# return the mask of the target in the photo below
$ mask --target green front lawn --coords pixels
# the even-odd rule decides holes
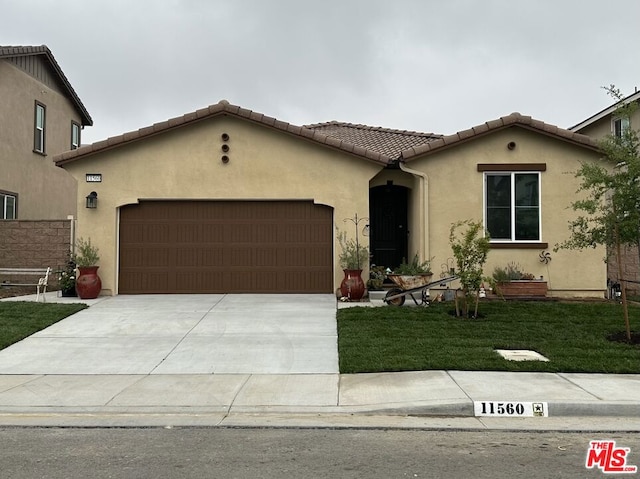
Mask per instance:
[[[640,345],[627,344],[608,340],[607,336],[625,330],[621,305],[609,303],[511,302],[482,302],[480,309],[481,320],[457,318],[450,314],[453,308],[451,303],[434,304],[426,308],[388,306],[376,308],[356,307],[338,310],[338,336],[340,371],[344,373],[420,370],[474,370],[621,373],[640,373]],[[531,349],[548,358],[551,362],[529,361],[520,362],[508,361],[497,354],[493,349]],[[640,307],[630,306],[631,330],[640,331]]]
[[[3,349],[16,342],[59,321],[60,320],[87,307],[85,304],[60,304],[48,303],[48,304],[29,302],[0,302],[0,349]]]

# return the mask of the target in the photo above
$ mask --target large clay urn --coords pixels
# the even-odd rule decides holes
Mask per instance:
[[[344,269],[344,278],[340,286],[340,290],[343,298],[347,298],[349,300],[359,300],[364,296],[365,290],[365,284],[361,276],[362,270],[360,269]]]
[[[101,280],[97,273],[99,266],[84,266],[79,268],[78,266],[79,274],[76,280],[76,291],[80,299],[93,299],[97,298],[101,290]]]

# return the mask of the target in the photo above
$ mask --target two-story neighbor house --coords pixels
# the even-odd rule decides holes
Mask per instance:
[[[47,219],[63,219],[76,213],[77,181],[61,168],[56,167],[52,160],[55,155],[80,146],[82,128],[93,124],[92,119],[49,49],[44,46],[0,46],[0,219],[42,220]]]
[[[640,91],[632,94],[586,119],[568,129],[602,141],[608,135],[620,136],[626,128],[631,128],[640,132],[640,108],[637,108],[630,118],[623,118],[616,114],[619,107],[633,102],[640,103]],[[637,247],[626,246],[622,250],[623,278],[628,282],[626,286],[628,290],[637,294],[640,290],[640,255]],[[613,253],[608,262],[608,277],[613,284],[620,282],[616,258]]]

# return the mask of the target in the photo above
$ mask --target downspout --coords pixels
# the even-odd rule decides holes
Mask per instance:
[[[421,247],[421,251],[419,251],[420,257],[422,261],[430,261],[429,228],[429,216],[428,193],[428,177],[426,173],[412,169],[406,166],[401,158],[398,163],[401,170],[417,177],[420,179],[420,194],[421,198],[419,216],[419,229],[422,233],[423,237],[420,243]]]

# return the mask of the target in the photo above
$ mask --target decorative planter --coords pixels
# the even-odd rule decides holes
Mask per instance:
[[[499,283],[496,285],[497,293],[505,297],[546,297],[547,289],[547,282],[539,280],[514,280],[506,283]]]
[[[344,269],[344,278],[340,286],[340,290],[342,297],[352,300],[359,300],[364,296],[365,290],[365,284],[361,276],[362,270],[360,269]]]
[[[90,266],[86,267],[78,267],[79,274],[76,280],[76,291],[80,299],[93,299],[97,298],[101,290],[101,280],[97,273],[99,266]]]
[[[77,294],[74,285],[74,287],[66,289],[62,289],[61,292],[61,296],[64,297],[77,297]]]

